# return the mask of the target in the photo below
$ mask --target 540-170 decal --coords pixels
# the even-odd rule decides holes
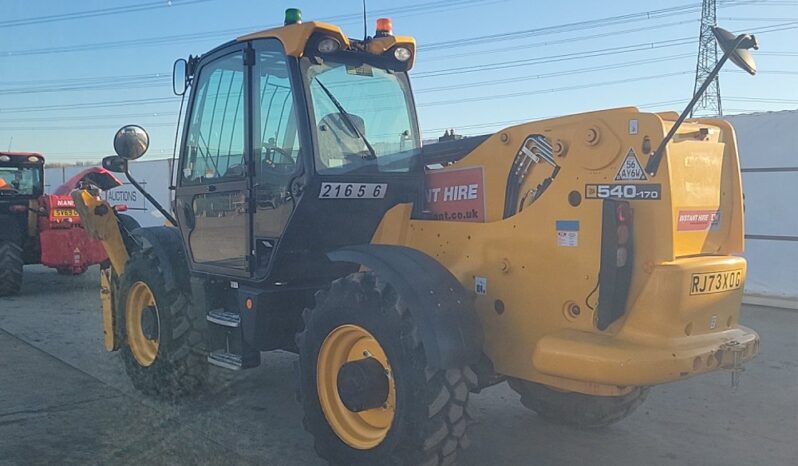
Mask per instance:
[[[585,199],[608,199],[631,200],[659,200],[661,197],[661,184],[627,184],[587,184],[585,187]]]

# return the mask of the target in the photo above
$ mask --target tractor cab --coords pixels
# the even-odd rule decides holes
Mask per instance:
[[[21,269],[21,263],[35,262],[38,258],[38,245],[36,240],[37,232],[36,225],[37,217],[35,212],[38,207],[38,200],[44,190],[44,159],[40,154],[32,153],[22,153],[0,152],[0,221],[4,225],[0,232],[0,248],[17,248],[16,254],[21,258],[18,262],[14,264],[14,269]],[[0,295],[12,294],[0,286]],[[0,259],[7,255],[0,253]]]
[[[392,36],[390,21],[380,20],[375,37],[361,40],[347,38],[337,26],[288,18],[285,26],[243,36],[200,56],[175,62],[175,93],[188,95],[177,174],[174,211],[193,271],[280,285],[315,285],[346,273],[351,264],[332,264],[325,254],[342,246],[368,243],[385,213],[394,205],[421,200],[423,179],[420,134],[407,72],[412,67],[415,43],[411,37]]]
[[[33,153],[20,153],[0,152],[0,203],[13,203],[19,201],[26,202],[39,196],[43,193],[44,187],[43,166],[45,161],[41,155]]]

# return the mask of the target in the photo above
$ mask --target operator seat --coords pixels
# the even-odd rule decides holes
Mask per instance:
[[[340,112],[326,114],[318,123],[319,158],[324,167],[333,168],[347,164],[360,159],[361,154],[368,151],[363,140],[347,125],[346,119]],[[365,124],[363,119],[356,115],[348,114],[349,118],[361,134],[365,135]]]

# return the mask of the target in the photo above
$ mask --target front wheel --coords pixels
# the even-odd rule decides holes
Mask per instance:
[[[198,316],[190,304],[188,288],[176,285],[171,289],[167,287],[164,272],[152,250],[135,251],[128,261],[119,282],[119,293],[116,308],[120,314],[116,320],[121,323],[121,334],[125,342],[122,349],[122,355],[127,373],[135,387],[146,394],[168,399],[173,399],[193,392],[202,386],[207,378],[207,362],[203,342],[204,316]]]
[[[521,403],[527,408],[535,412],[541,417],[552,423],[568,425],[573,427],[589,429],[594,428],[601,428],[619,421],[630,415],[642,404],[648,394],[648,387],[636,387],[626,394],[619,396],[596,396],[573,392],[560,391],[534,382],[518,379],[509,379],[509,386],[521,396]]]
[[[10,296],[19,293],[22,285],[24,260],[22,248],[15,242],[6,240],[0,240],[0,296]]]
[[[390,285],[379,281],[372,273],[356,273],[333,282],[330,292],[318,292],[316,308],[305,311],[305,329],[298,336],[301,401],[305,412],[304,426],[314,437],[317,454],[334,464],[359,465],[389,464],[394,465],[435,465],[452,464],[458,450],[465,447],[469,385],[476,382],[475,374],[467,367],[435,371],[427,367],[424,350],[414,321],[403,300]]]

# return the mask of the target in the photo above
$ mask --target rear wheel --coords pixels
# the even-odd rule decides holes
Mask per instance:
[[[359,465],[389,464],[394,465],[437,465],[452,464],[458,450],[466,446],[467,405],[470,386],[476,383],[476,375],[468,368],[433,370],[427,367],[424,350],[414,321],[403,301],[389,284],[380,282],[372,273],[356,273],[334,282],[329,292],[318,292],[316,308],[305,311],[305,330],[298,335],[301,401],[305,412],[304,426],[314,437],[317,454],[334,464]]]
[[[168,289],[159,262],[151,250],[134,252],[127,263],[119,284],[119,292],[116,308],[120,314],[116,320],[121,323],[121,334],[125,341],[122,351],[126,371],[135,387],[146,394],[169,399],[189,394],[202,386],[207,378],[207,362],[203,342],[204,316],[197,316],[189,302],[190,292],[179,285]]]
[[[0,296],[8,296],[18,294],[21,288],[23,277],[23,266],[24,264],[22,248],[16,242],[4,240],[0,240]]]
[[[649,391],[648,387],[636,387],[630,392],[621,396],[596,396],[573,392],[567,392],[555,390],[544,385],[519,379],[510,379],[509,383],[512,389],[521,395],[521,403],[529,409],[534,411],[541,417],[553,423],[568,425],[581,428],[601,428],[619,421],[631,414],[645,399]]]

